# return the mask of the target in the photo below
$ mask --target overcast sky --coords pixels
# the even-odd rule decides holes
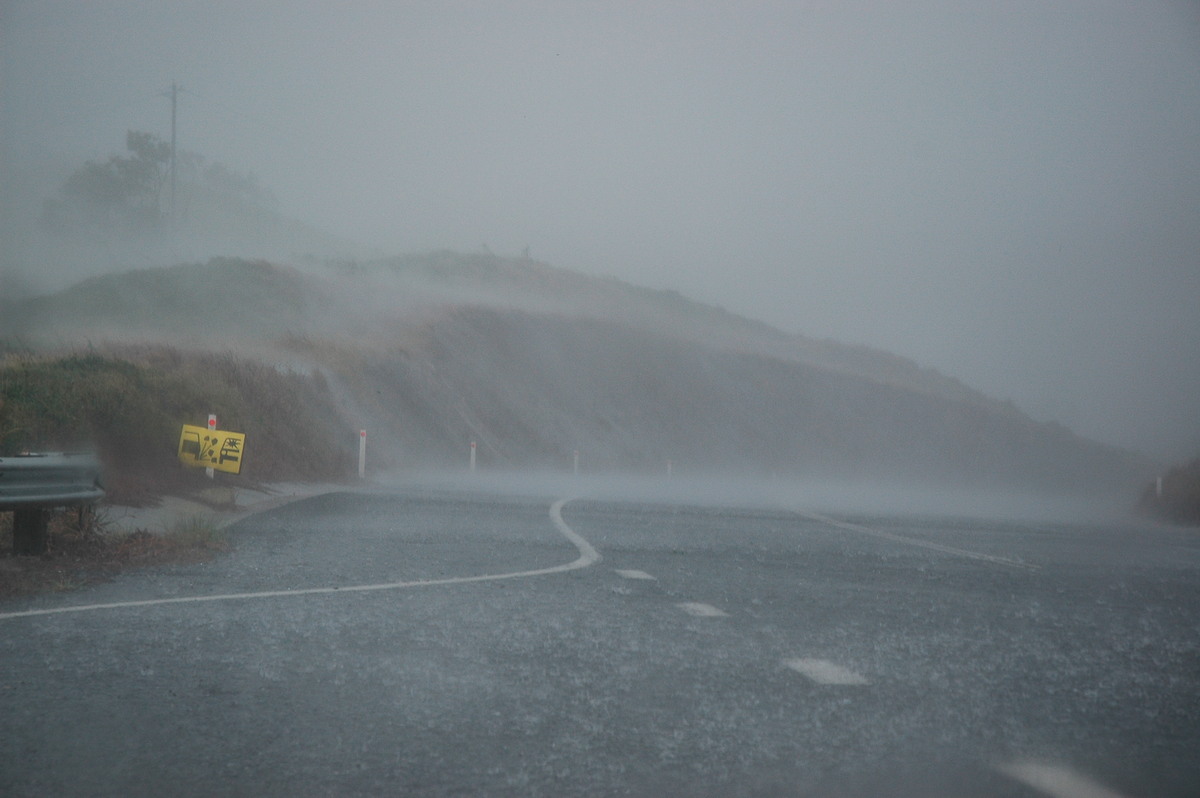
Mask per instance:
[[[179,82],[179,146],[256,176],[280,198],[284,212],[391,253],[449,249],[531,255],[554,265],[677,291],[794,332],[883,347],[1088,436],[1177,460],[1200,455],[1200,3],[1192,2],[646,2],[181,2],[0,0],[0,177],[44,166],[64,170],[122,151],[126,129],[169,135],[169,85]]]

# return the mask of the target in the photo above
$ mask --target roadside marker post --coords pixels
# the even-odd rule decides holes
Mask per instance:
[[[365,466],[366,450],[367,434],[365,429],[359,429],[359,446],[358,469],[358,475],[360,479],[365,478]]]
[[[579,461],[580,457],[579,450],[575,449],[574,452],[574,459],[573,472],[576,477],[579,473]]]
[[[470,443],[470,457],[469,468],[470,472],[474,472],[476,469],[476,451],[477,447],[476,442],[472,440]]]

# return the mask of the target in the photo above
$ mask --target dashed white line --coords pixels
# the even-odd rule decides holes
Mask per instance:
[[[1121,795],[1064,766],[1030,761],[1021,761],[996,766],[998,771],[1011,778],[1054,798],[1122,798]]]
[[[655,577],[643,571],[634,569],[615,569],[615,573],[626,579],[635,580],[646,580],[657,581]]]
[[[576,547],[580,556],[572,562],[547,568],[524,571],[429,580],[418,580],[383,583],[224,594],[191,596],[91,604],[0,613],[0,620],[46,615],[186,603],[195,603],[341,593],[351,593],[505,580],[553,574],[588,567],[599,561],[602,557],[586,540],[571,529],[562,519],[561,508],[571,499],[561,499],[551,506],[549,514],[558,531]]]
[[[787,659],[784,664],[788,667],[804,675],[814,682],[824,685],[865,685],[869,683],[866,678],[837,664],[827,660],[808,658]]]
[[[708,604],[696,602],[684,602],[676,605],[685,612],[696,617],[729,617],[729,614],[720,609]]]

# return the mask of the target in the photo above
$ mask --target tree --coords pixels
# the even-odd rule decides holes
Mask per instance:
[[[160,206],[161,193],[168,175],[171,153],[170,145],[151,133],[128,131],[126,139],[127,156],[113,155],[105,162],[88,161],[71,175],[60,190],[58,198],[46,201],[42,221],[58,233],[118,233],[143,232],[156,229],[162,221]]]
[[[137,239],[160,231],[167,218],[163,203],[163,190],[170,178],[171,145],[150,132],[128,131],[126,139],[126,155],[112,155],[107,161],[89,161],[70,175],[54,198],[45,202],[42,221],[53,233],[89,242]],[[240,173],[215,162],[210,164],[199,154],[181,150],[176,153],[177,178],[185,217],[189,201],[205,198],[208,204],[225,208],[275,210],[279,204],[273,193],[259,184],[253,173]]]
[[[241,203],[272,210],[278,206],[278,200],[270,190],[261,186],[253,173],[240,173],[227,168],[217,161],[206,167],[203,172],[205,187],[210,191]],[[202,157],[199,162],[204,163]]]

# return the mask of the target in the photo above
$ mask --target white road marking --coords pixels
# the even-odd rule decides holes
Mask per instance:
[[[622,577],[626,579],[637,580],[650,580],[657,581],[655,577],[643,571],[630,569],[626,570],[619,569],[615,569],[615,572]]]
[[[698,617],[729,617],[729,614],[711,605],[697,602],[683,602],[676,605],[681,609],[691,615]]]
[[[580,556],[572,562],[547,568],[515,572],[439,579],[297,589],[179,597],[103,603],[0,613],[0,620],[37,616],[173,604],[209,602],[340,593],[351,593],[505,580],[553,574],[589,567],[600,560],[601,556],[586,540],[571,529],[562,519],[561,508],[571,499],[562,499],[552,504],[549,514],[558,531],[576,547]]]
[[[1119,794],[1064,766],[1028,761],[1022,761],[996,766],[998,771],[1011,778],[1054,798],[1123,798]]]
[[[799,515],[837,528],[861,533],[892,541],[933,550],[953,555],[1009,567],[1036,571],[1041,570],[1039,566],[1010,558],[980,553],[913,538],[903,536],[855,524],[844,522],[815,513],[798,510],[792,510]]]
[[[826,685],[864,685],[869,684],[867,679],[856,673],[827,660],[806,658],[788,659],[783,663],[788,667],[804,675],[816,683]]]

